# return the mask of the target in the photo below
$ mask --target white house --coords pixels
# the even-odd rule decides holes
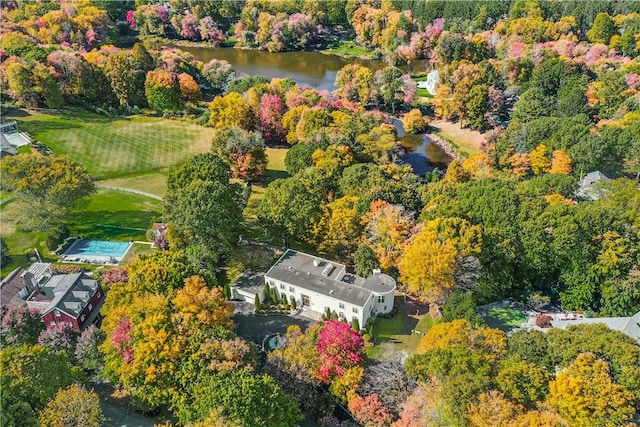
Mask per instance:
[[[435,96],[437,88],[439,81],[439,73],[436,69],[427,74],[427,80],[418,82],[417,85],[418,88],[426,89],[431,95]]]
[[[292,297],[296,300],[296,304],[312,317],[316,317],[327,309],[350,322],[357,318],[361,327],[365,326],[368,319],[379,314],[388,313],[393,309],[396,281],[388,275],[376,271],[366,279],[346,272],[346,266],[336,262],[288,249],[263,277],[271,289],[276,289],[281,299],[283,295],[290,301]],[[260,299],[264,299],[263,293]]]
[[[596,200],[601,198],[603,194],[603,190],[597,185],[601,182],[610,180],[609,178],[599,171],[592,171],[585,176],[581,182],[578,190],[576,195],[592,200]]]

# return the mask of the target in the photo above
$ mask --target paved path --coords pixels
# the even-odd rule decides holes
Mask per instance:
[[[301,316],[277,315],[255,315],[253,304],[233,302],[235,310],[234,321],[236,324],[236,331],[237,335],[247,340],[255,343],[260,346],[265,337],[273,333],[279,333],[284,334],[289,326],[295,324],[299,325],[303,332],[316,321]]]

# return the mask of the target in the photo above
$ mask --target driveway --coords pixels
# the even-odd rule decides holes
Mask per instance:
[[[235,331],[237,335],[260,346],[266,336],[275,333],[279,333],[284,334],[289,326],[295,324],[299,326],[303,332],[316,321],[297,315],[293,316],[287,315],[255,315],[253,305],[248,303],[233,302],[235,310],[234,321],[236,325]]]

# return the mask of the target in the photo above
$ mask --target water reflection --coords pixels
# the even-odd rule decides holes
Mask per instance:
[[[213,59],[227,60],[239,72],[251,75],[261,75],[271,78],[279,78],[290,77],[301,85],[307,85],[318,89],[331,91],[335,89],[334,83],[338,71],[346,65],[354,62],[370,68],[375,71],[386,66],[386,62],[381,60],[348,59],[333,55],[329,55],[316,52],[278,52],[272,53],[264,51],[226,48],[192,47],[180,46],[178,48],[193,55],[198,61],[207,62]],[[426,61],[417,61],[413,66],[414,71],[426,67]]]

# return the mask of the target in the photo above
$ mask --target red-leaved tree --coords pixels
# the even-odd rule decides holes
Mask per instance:
[[[316,349],[320,357],[320,362],[318,370],[318,375],[324,382],[328,383],[335,378],[343,375],[347,369],[357,365],[363,361],[364,353],[364,341],[360,333],[353,330],[349,324],[336,320],[332,320],[327,322],[319,334]]]

